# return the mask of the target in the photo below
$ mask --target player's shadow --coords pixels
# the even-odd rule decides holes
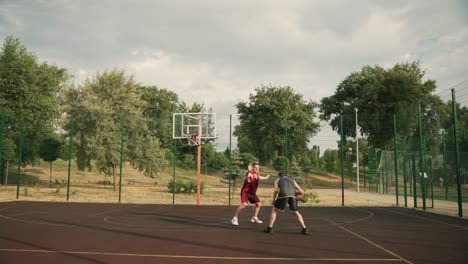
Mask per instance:
[[[139,237],[158,240],[190,245],[194,246],[205,247],[210,249],[214,249],[236,251],[245,254],[255,254],[266,255],[271,257],[284,258],[306,258],[309,256],[302,256],[295,254],[289,254],[285,251],[276,253],[271,251],[265,251],[257,248],[255,249],[232,246],[221,245],[215,241],[214,243],[211,243],[199,241],[192,241],[185,239],[181,239],[169,237],[158,235],[152,235],[123,230],[119,230],[82,224],[75,223],[71,223],[56,221],[48,219],[35,219],[37,220],[57,224],[67,225],[95,230],[121,234],[135,237]],[[208,235],[205,235],[206,239],[209,239]],[[261,234],[264,235],[271,235],[269,234]]]
[[[204,219],[197,217],[198,218],[180,216],[168,215],[153,213],[135,213],[135,215],[152,216],[154,216],[154,220],[162,221],[165,222],[173,224],[177,224],[189,226],[208,227],[215,227],[225,229],[232,230],[232,227],[225,224],[221,223],[218,221],[214,221],[211,219]]]

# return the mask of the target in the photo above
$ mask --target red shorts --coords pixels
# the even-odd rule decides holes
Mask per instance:
[[[258,203],[260,203],[260,200],[258,196],[254,193],[250,193],[242,190],[241,193],[241,203],[245,203],[249,202],[253,204]]]

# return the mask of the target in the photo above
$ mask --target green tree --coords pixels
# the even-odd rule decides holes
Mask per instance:
[[[369,146],[380,147],[391,144],[393,140],[393,114],[397,115],[398,120],[397,125],[400,141],[404,138],[411,136],[416,129],[418,115],[416,110],[419,102],[422,106],[426,121],[437,121],[430,130],[440,130],[440,121],[437,116],[439,112],[429,111],[443,104],[439,98],[430,94],[436,89],[435,80],[423,80],[425,73],[417,62],[397,64],[388,70],[378,66],[364,66],[360,72],[354,72],[347,76],[338,86],[333,96],[322,98],[320,108],[322,120],[329,121],[334,130],[340,132],[340,115],[343,115],[343,132],[346,137],[355,137],[355,109],[357,108],[361,117],[359,124],[360,132],[368,137]]]
[[[236,105],[240,121],[239,125],[235,127],[234,135],[239,137],[238,145],[241,152],[245,152],[254,153],[262,163],[267,164],[272,160],[274,151],[284,154],[285,131],[288,130],[288,148],[294,151],[295,154],[302,155],[307,151],[307,144],[310,138],[317,133],[319,126],[318,122],[314,121],[315,114],[316,103],[312,101],[305,101],[302,95],[296,94],[292,88],[288,86],[284,87],[262,86],[255,89],[255,94],[250,94],[248,102],[241,102]]]
[[[15,162],[17,158],[16,151],[16,145],[12,139],[10,138],[6,138],[3,143],[3,151],[2,160],[3,165],[2,169],[4,170],[4,179],[3,183],[8,185],[8,180],[10,163]]]
[[[182,110],[185,105],[180,103],[179,96],[175,93],[166,89],[162,89],[155,86],[142,86],[142,99],[147,103],[143,110],[143,117],[150,119],[149,128],[150,130],[161,142],[162,147],[172,149],[172,122],[173,114]]]
[[[243,167],[246,168],[247,168],[249,163],[250,163],[258,161],[258,158],[256,157],[251,153],[241,153],[240,156],[243,163],[242,164]]]
[[[217,152],[216,154],[215,152],[215,159],[212,164],[212,167],[219,170],[223,170],[223,169],[228,167],[229,165],[229,159],[222,153]]]
[[[324,163],[325,165],[325,169],[329,172],[334,172],[335,170],[338,159],[338,150],[326,149],[323,156]]]
[[[244,178],[245,176],[246,171],[243,167],[243,162],[242,160],[238,149],[236,149],[232,151],[232,165],[231,174],[228,168],[224,169],[224,173],[223,180],[220,181],[227,184],[229,180],[231,180],[231,199],[234,194],[234,189],[235,191],[238,186],[238,182]]]
[[[27,50],[25,46],[16,38],[9,36],[4,41],[0,54],[0,111],[6,108],[6,126],[12,132],[6,135],[11,141],[17,141],[20,131],[20,123],[21,117],[24,117],[25,130],[25,141],[22,160],[25,165],[35,160],[38,156],[39,145],[44,137],[49,134],[55,129],[57,124],[54,122],[60,117],[58,95],[62,86],[67,81],[68,77],[65,69],[39,62],[36,56]]]
[[[60,140],[58,136],[50,136],[46,138],[41,142],[41,143],[39,151],[39,155],[44,161],[49,162],[50,173],[50,177],[49,186],[51,186],[52,180],[53,170],[52,163],[57,160],[60,156],[64,142]]]
[[[116,187],[116,170],[120,162],[120,147],[121,127],[124,122],[125,134],[124,157],[133,167],[143,172],[148,176],[155,177],[167,164],[164,153],[160,146],[160,142],[150,131],[151,121],[143,116],[143,111],[146,106],[146,102],[142,100],[142,93],[132,75],[128,78],[123,70],[113,70],[109,72],[99,73],[91,79],[87,79],[79,88],[70,87],[64,94],[64,109],[67,114],[76,116],[74,127],[76,142],[76,156],[79,169],[91,168],[91,160],[96,160],[96,167],[102,173],[113,176],[115,191]],[[64,127],[68,129],[69,125]]]

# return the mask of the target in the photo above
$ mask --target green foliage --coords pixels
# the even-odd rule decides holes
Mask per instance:
[[[273,164],[273,168],[278,171],[284,171],[285,169],[285,157],[283,156],[278,156],[274,159]]]
[[[225,168],[229,166],[229,159],[222,153],[216,153],[215,156],[215,158],[212,164],[212,167],[219,170],[223,170]]]
[[[36,159],[38,155],[39,144],[44,136],[52,132],[54,123],[60,115],[59,108],[58,94],[68,77],[65,69],[39,62],[36,56],[30,52],[22,45],[18,39],[10,36],[5,38],[0,55],[0,110],[6,109],[6,127],[10,130],[6,134],[6,141],[13,142],[17,142],[20,132],[20,123],[21,117],[24,117],[24,128],[25,142],[22,159],[24,164],[28,164]]]
[[[170,193],[196,193],[197,189],[197,185],[196,181],[192,180],[185,181],[181,179],[173,180],[174,179],[170,180],[167,187],[168,187]],[[200,184],[200,193],[203,194],[205,186],[205,183],[202,181]]]
[[[292,160],[289,165],[290,173],[293,176],[291,177],[297,178],[301,177],[303,174],[302,168],[299,165],[295,160]]]
[[[64,142],[60,140],[57,136],[52,135],[42,140],[39,151],[39,155],[44,161],[48,162],[52,162],[56,160],[60,157],[60,153],[64,144]]]
[[[335,170],[338,159],[338,151],[336,150],[326,149],[328,150],[325,150],[324,154],[322,158],[323,158],[325,164],[325,168],[328,172],[332,172]]]
[[[251,153],[243,152],[245,153],[240,153],[240,155],[242,162],[243,167],[247,167],[249,163],[258,161],[258,158],[256,157]]]
[[[314,192],[305,192],[303,198],[298,200],[298,202],[301,202],[305,203],[311,200],[316,203],[318,203],[321,201],[317,198],[319,198],[319,194]]]
[[[171,91],[153,86],[143,86],[140,88],[142,91],[142,99],[147,103],[143,109],[143,116],[151,121],[148,126],[151,133],[161,141],[161,147],[172,149],[172,123],[173,113],[180,112],[182,107],[182,105],[177,94]]]
[[[238,145],[241,152],[255,153],[261,163],[265,164],[272,160],[274,151],[282,154],[284,150],[284,139],[286,127],[288,131],[288,144],[291,149],[300,156],[307,151],[307,144],[310,138],[318,132],[319,125],[314,119],[316,116],[315,109],[318,105],[312,101],[305,101],[302,95],[296,94],[292,88],[288,86],[284,87],[262,86],[255,89],[255,94],[250,94],[248,102],[241,102],[236,105],[240,120],[240,124],[235,127],[234,135],[239,137]]]
[[[202,149],[201,153],[202,163],[209,164],[207,165],[212,166],[216,155],[215,153],[214,146],[210,144],[202,144]]]
[[[232,151],[232,167],[230,171],[228,167],[223,170],[224,174],[222,182],[227,184],[230,180],[231,182],[231,195],[233,195],[233,191],[237,188],[239,181],[241,181],[245,176],[246,170],[244,169],[243,162],[240,156],[239,150],[237,149],[236,149]]]
[[[191,154],[184,154],[182,160],[182,165],[183,167],[188,169],[191,168],[195,168],[196,165],[195,162],[194,156]]]
[[[64,109],[67,114],[74,115],[75,146],[78,168],[91,170],[91,160],[96,160],[96,165],[99,171],[108,175],[114,175],[120,161],[121,134],[123,128],[125,133],[124,155],[125,161],[129,161],[132,166],[140,171],[144,172],[146,176],[155,177],[168,164],[163,151],[160,147],[160,142],[150,131],[152,122],[143,116],[143,112],[147,104],[143,99],[142,91],[134,80],[133,76],[127,77],[123,70],[114,70],[98,74],[91,79],[87,79],[79,88],[71,87],[63,94]],[[69,130],[70,126],[69,119],[64,129]]]
[[[367,118],[359,121],[360,132],[368,137],[369,146],[380,148],[393,142],[393,115],[398,115],[397,130],[400,138],[410,137],[417,127],[417,104],[421,103],[426,121],[431,120],[431,128],[427,127],[431,136],[440,129],[441,122],[446,117],[441,116],[439,111],[432,111],[440,106],[442,102],[438,97],[430,94],[436,89],[435,80],[423,80],[425,73],[417,62],[397,64],[388,70],[378,66],[364,66],[360,72],[354,72],[347,76],[338,86],[333,96],[322,98],[320,108],[322,120],[329,121],[333,128],[340,133],[340,115],[343,115],[343,134],[347,137],[355,137],[355,109],[357,108],[361,117]]]

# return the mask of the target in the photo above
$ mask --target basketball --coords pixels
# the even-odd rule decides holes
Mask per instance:
[[[304,193],[296,193],[296,199],[299,200],[303,198],[304,197]]]

